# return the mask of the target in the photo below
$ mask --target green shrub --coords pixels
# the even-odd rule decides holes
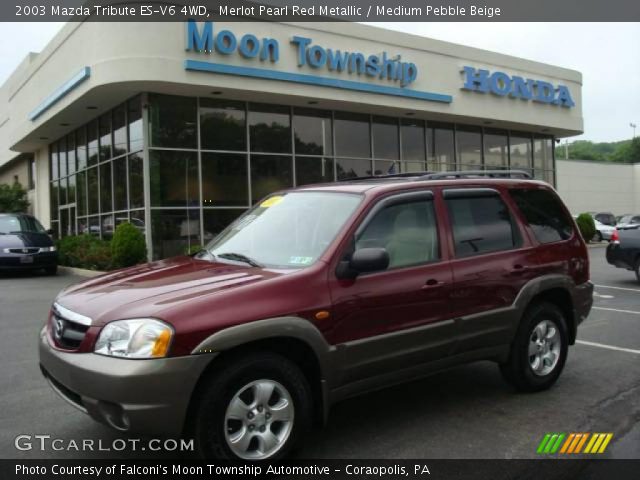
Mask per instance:
[[[57,241],[57,245],[59,264],[72,267],[96,270],[107,270],[112,267],[111,246],[109,242],[87,234],[82,235],[64,237]]]
[[[585,241],[588,242],[595,236],[596,232],[595,223],[593,217],[588,213],[581,213],[576,220],[579,229]]]
[[[0,184],[0,212],[7,213],[15,213],[26,212],[29,205],[29,202],[27,198],[27,190],[23,188],[21,184],[15,181],[11,186],[7,184]]]
[[[194,255],[204,249],[205,248],[200,245],[192,245],[190,246],[185,248],[185,255],[191,256]]]
[[[111,242],[111,251],[114,268],[120,268],[132,266],[146,261],[147,257],[146,243],[145,238],[139,229],[130,223],[121,223],[116,229]]]

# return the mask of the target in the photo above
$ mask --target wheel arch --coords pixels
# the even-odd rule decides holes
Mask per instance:
[[[331,376],[330,355],[334,348],[328,344],[318,329],[307,320],[297,317],[285,317],[257,321],[228,328],[215,333],[203,341],[193,350],[192,354],[215,354],[201,374],[193,390],[189,404],[187,418],[193,418],[192,412],[200,391],[210,375],[219,367],[239,356],[254,352],[266,351],[275,353],[289,360],[300,368],[309,382],[313,399],[314,423],[321,424],[326,422],[329,405],[328,387]]]

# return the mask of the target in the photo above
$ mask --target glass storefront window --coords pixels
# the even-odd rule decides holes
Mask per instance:
[[[58,220],[59,216],[58,208],[59,204],[59,181],[53,181],[50,186],[50,206],[51,212],[50,210],[52,220]]]
[[[143,128],[141,104],[141,97],[136,97],[127,102],[127,116],[128,126],[129,148],[129,152],[135,152],[143,149]]]
[[[75,132],[76,140],[76,146],[77,168],[78,171],[86,168],[87,164],[87,150],[86,127],[83,126]]]
[[[113,200],[114,206],[114,211],[125,210],[128,208],[127,188],[127,161],[126,157],[120,157],[120,158],[113,160],[113,182],[114,196]]]
[[[197,107],[196,98],[189,97],[149,94],[150,107],[149,112],[149,123],[151,146],[157,147],[197,149]]]
[[[455,150],[454,143],[454,134],[453,125],[444,124],[428,123],[428,169],[434,171],[449,171],[456,170],[456,163],[454,154]]]
[[[377,159],[373,161],[374,175],[390,175],[400,173],[401,165],[399,161],[395,161],[379,160]]]
[[[74,133],[72,133],[66,137],[66,142],[67,160],[67,164],[68,174],[72,174],[76,172],[77,168],[76,161],[76,154],[75,137]]]
[[[368,176],[372,176],[372,160],[368,159],[352,159],[336,158],[336,165],[337,179],[340,180],[350,178]]]
[[[125,104],[123,104],[114,109],[112,118],[113,124],[113,156],[118,156],[127,152],[127,135],[126,112]]]
[[[537,170],[553,170],[553,139],[548,137],[543,137],[534,137],[534,168]]]
[[[511,133],[510,138],[510,168],[522,170],[529,172],[532,166],[532,143],[531,136],[527,134]]]
[[[293,186],[292,157],[288,156],[255,155],[251,155],[250,163],[251,165],[251,203],[254,204],[262,198],[275,191],[292,187]]]
[[[247,158],[246,154],[202,153],[202,205],[206,207],[227,206],[249,206],[248,177]]]
[[[369,115],[354,114],[343,112],[335,112],[335,134],[336,154],[341,156],[352,157],[360,157],[369,158],[371,155],[370,132]]]
[[[82,171],[77,174],[76,197],[77,214],[80,216],[87,216],[87,204],[86,181],[86,172]]]
[[[141,233],[146,236],[146,229],[145,214],[144,210],[135,210],[130,212],[130,216],[129,220],[131,224],[135,226]]]
[[[206,99],[200,99],[200,141],[202,149],[215,150],[246,151],[246,122],[245,103],[237,101],[229,101]]]
[[[74,174],[75,175],[70,175],[68,178],[67,189],[67,203],[71,204],[76,203],[76,175]]]
[[[190,247],[196,245],[201,245],[200,236],[200,225],[199,210],[175,209],[177,210],[151,210],[151,224],[153,244],[153,259],[159,259],[186,254]]]
[[[482,168],[482,160],[481,129],[478,127],[458,127],[456,130],[456,149],[458,164],[461,170],[478,170]]]
[[[112,148],[111,127],[111,112],[110,112],[100,117],[99,122],[99,147],[100,153],[99,157],[100,161],[102,161],[113,157],[111,146]]]
[[[372,125],[373,147],[373,156],[377,159],[387,159],[394,160],[399,159],[399,130],[398,119],[387,117],[380,117],[374,116]]]
[[[144,207],[144,189],[143,166],[143,160],[140,154],[132,154],[128,156],[129,178],[129,208],[139,208]]]
[[[295,159],[296,185],[298,186],[307,184],[331,182],[334,181],[334,163],[332,158],[318,157],[312,157],[296,156]]]
[[[425,160],[425,137],[424,122],[419,120],[411,120],[403,119],[401,122],[400,133],[401,131],[402,158],[404,160]]]
[[[59,169],[60,179],[68,175],[67,164],[66,140],[63,139],[58,142],[57,147],[58,151]]]
[[[509,152],[507,131],[492,129],[485,129],[483,139],[485,165],[486,169],[503,169],[508,167],[508,158]]]
[[[101,225],[102,237],[107,240],[109,240],[113,237],[114,231],[114,219],[113,215],[103,215],[101,218]]]
[[[176,206],[199,206],[198,164],[196,152],[151,150],[150,154],[150,184],[151,206],[169,207]]]
[[[95,165],[98,161],[98,123],[96,119],[88,124],[87,129],[88,149],[87,147],[88,155],[88,165]]]
[[[60,206],[65,205],[68,203],[67,198],[67,177],[65,177],[60,179],[58,184],[59,192],[59,204]]]
[[[295,108],[294,111],[293,122],[295,146],[295,154],[320,155],[331,155],[333,150],[331,112],[312,109]]]
[[[100,209],[101,213],[105,213],[113,211],[112,192],[112,166],[111,161],[100,165]]]
[[[89,231],[85,232],[95,236],[100,236],[101,232],[100,223],[100,219],[97,215],[93,217],[89,217],[88,222],[88,230]]]
[[[205,245],[209,242],[244,212],[244,209],[209,209],[205,208],[203,211],[203,224],[204,230],[203,245]]]
[[[90,216],[91,215],[99,213],[99,199],[98,176],[98,170],[96,166],[87,170],[87,202]]]
[[[57,180],[59,177],[59,166],[57,149],[57,145],[55,143],[50,145],[49,151],[50,165],[50,176],[51,180]]]
[[[250,133],[250,148],[252,152],[291,153],[291,136],[289,107],[273,105],[254,104],[250,104],[248,121]]]

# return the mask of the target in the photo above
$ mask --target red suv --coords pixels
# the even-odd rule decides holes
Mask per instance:
[[[502,171],[377,177],[292,189],[269,196],[225,229],[198,255],[159,261],[115,272],[70,287],[57,296],[39,343],[41,370],[54,389],[71,404],[116,429],[160,435],[190,435],[204,456],[256,460],[285,456],[311,425],[325,421],[330,405],[347,397],[415,378],[451,366],[479,360],[496,360],[506,380],[519,390],[537,391],[549,388],[560,375],[577,328],[591,310],[593,290],[586,247],[572,219],[553,189],[520,173]]]

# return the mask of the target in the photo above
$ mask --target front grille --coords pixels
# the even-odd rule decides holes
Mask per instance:
[[[54,311],[51,318],[51,327],[52,335],[57,346],[65,349],[72,350],[78,349],[89,327],[89,326],[73,322],[61,316],[56,312]]]
[[[34,254],[39,252],[40,248],[38,247],[22,247],[20,248],[11,248],[8,250],[12,253],[17,254]]]

